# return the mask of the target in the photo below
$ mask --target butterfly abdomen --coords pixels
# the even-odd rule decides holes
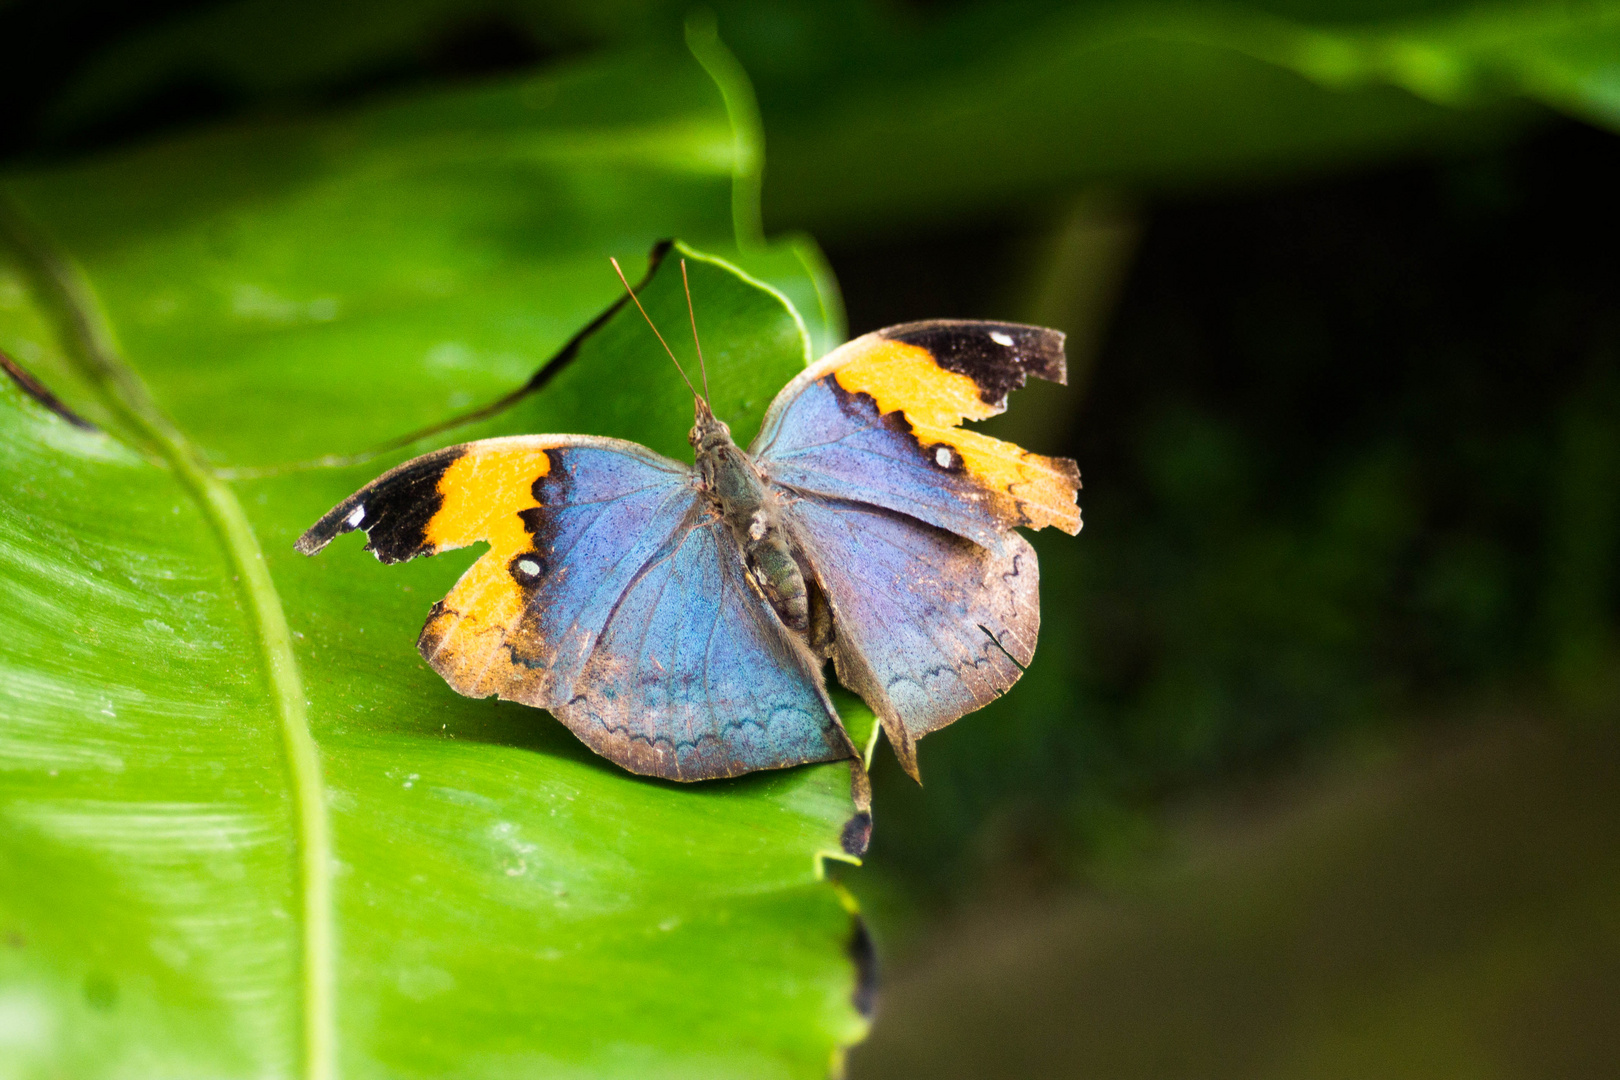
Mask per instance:
[[[717,422],[708,427],[701,424],[693,440],[702,481],[721,518],[727,523],[743,555],[749,579],[787,627],[802,634],[810,628],[810,602],[805,580],[787,533],[780,520],[778,500],[747,455],[733,443],[726,428]]]
[[[761,540],[744,549],[749,572],[786,626],[801,633],[809,629],[809,598],[803,574],[780,527],[765,533]]]

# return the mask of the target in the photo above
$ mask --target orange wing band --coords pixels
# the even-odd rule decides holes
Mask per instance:
[[[983,420],[1002,411],[981,398],[979,385],[969,376],[941,368],[926,348],[875,337],[833,373],[845,392],[869,394],[881,413],[902,412],[924,451],[943,445],[959,454],[967,472],[992,492],[1007,495],[1016,502],[1024,524],[1037,529],[1052,525],[1072,535],[1079,532],[1082,520],[1077,501],[1078,477],[1071,462],[1037,455],[1015,445],[959,426],[965,420]]]
[[[457,582],[423,634],[434,638],[434,657],[452,657],[461,678],[475,684],[483,679],[469,670],[474,665],[488,671],[485,661],[504,643],[507,633],[519,623],[525,595],[509,569],[512,560],[531,548],[532,539],[519,513],[540,506],[533,494],[533,483],[550,472],[550,456],[529,446],[521,449],[504,447],[477,448],[477,444],[449,467],[436,485],[444,503],[425,528],[426,538],[436,552],[487,540],[492,546]],[[452,680],[461,693],[475,693],[478,687],[465,687]]]

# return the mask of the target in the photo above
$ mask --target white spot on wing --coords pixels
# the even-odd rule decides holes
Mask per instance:
[[[359,527],[365,517],[366,511],[364,505],[356,507],[346,519],[346,525],[350,528],[355,528]]]
[[[520,559],[517,564],[519,571],[525,575],[531,577],[537,576],[540,571],[540,567],[538,563],[529,559]]]
[[[1009,335],[1001,331],[992,331],[989,335],[992,341],[1005,347],[1010,347],[1014,345],[1014,339]]]
[[[939,467],[944,468],[949,468],[952,461],[951,451],[947,448],[941,445],[936,451],[935,460]]]

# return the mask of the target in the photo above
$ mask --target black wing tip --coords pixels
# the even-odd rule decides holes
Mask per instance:
[[[1066,335],[1060,330],[1012,322],[943,319],[897,325],[878,331],[880,336],[927,349],[941,368],[969,376],[978,384],[986,403],[1003,404],[1008,393],[1022,387],[1029,375],[1062,385],[1067,381],[1065,346]]]
[[[1022,345],[1026,359],[1025,371],[1029,374],[1060,385],[1067,384],[1066,335],[1063,331],[1049,328],[1030,326],[1017,326],[1018,330],[1025,334]]]
[[[307,556],[313,556],[320,552],[332,539],[334,535],[324,535],[319,533],[313,527],[298,538],[294,545],[295,552]]]
[[[426,537],[427,526],[442,505],[443,497],[436,487],[451,464],[466,452],[466,443],[425,454],[399,465],[340,502],[317,521],[293,544],[297,553],[315,555],[339,535],[364,529],[368,536],[365,548],[386,565],[406,561],[435,550]]]
[[[294,551],[307,556],[313,556],[322,550],[338,536],[357,529],[358,525],[350,524],[349,520],[358,501],[357,496],[352,496],[332,509],[301,535],[294,545]]]

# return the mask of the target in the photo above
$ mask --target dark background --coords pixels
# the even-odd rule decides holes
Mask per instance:
[[[954,199],[878,200],[844,217],[805,168],[819,91],[859,85],[874,54],[897,82],[955,64],[972,27],[990,39],[1019,16],[964,4],[721,8],[719,29],[755,80],[766,132],[766,230],[812,229],[842,286],[851,334],[918,317],[994,317],[1046,322],[1071,332],[1071,388],[1030,388],[996,424],[1026,445],[1081,462],[1086,529],[1077,539],[1041,534],[1045,624],[1039,658],[1015,693],[923,744],[921,790],[879,752],[876,831],[866,866],[843,877],[862,899],[883,952],[887,993],[871,1042],[852,1056],[853,1075],[1344,1076],[1611,1076],[1620,1065],[1620,831],[1620,309],[1620,145],[1612,133],[1521,104],[1488,104],[1445,123],[1402,120],[1401,135],[1208,173],[1168,165],[1087,177],[1036,147],[1026,183],[980,186]],[[153,34],[231,10],[224,4],[11,3],[0,7],[0,41],[28,43],[0,71],[0,168],[20,168],[232,118],[326,110],[416,85],[485,77],[679,32],[679,13],[658,6],[442,9],[385,42],[258,84],[202,62],[168,64],[98,105],[75,96],[85,72]],[[1292,4],[1302,13],[1373,19],[1448,7],[1390,3],[1379,9]]]

